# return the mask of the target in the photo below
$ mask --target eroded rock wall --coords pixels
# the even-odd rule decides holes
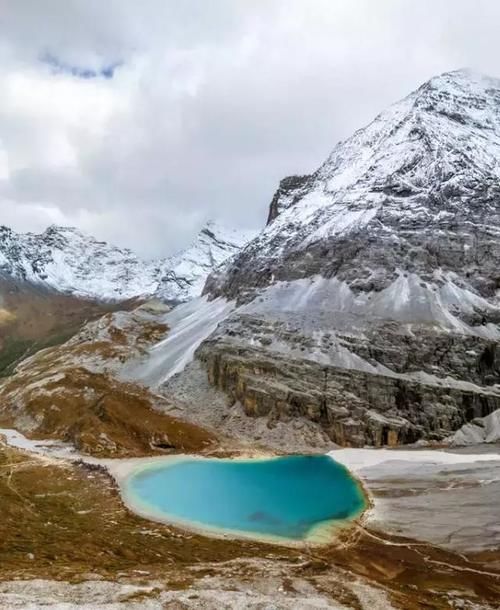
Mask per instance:
[[[482,417],[500,408],[500,395],[480,388],[470,389],[433,385],[407,379],[374,374],[325,365],[303,359],[291,358],[257,348],[245,347],[219,341],[207,341],[199,349],[197,355],[205,365],[210,383],[227,393],[235,401],[240,401],[249,417],[265,417],[271,426],[274,421],[289,421],[295,418],[305,418],[320,424],[334,442],[346,446],[391,446],[414,442],[420,439],[441,440],[465,423],[477,417]]]

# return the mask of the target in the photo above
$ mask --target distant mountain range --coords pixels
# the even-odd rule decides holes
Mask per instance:
[[[190,247],[170,257],[150,261],[141,259],[130,250],[116,247],[95,239],[72,227],[51,226],[41,234],[20,234],[5,226],[0,226],[0,276],[8,280],[24,281],[62,293],[84,298],[105,301],[122,301],[138,297],[156,296],[170,302],[182,302],[200,294],[207,276],[223,262],[233,255],[255,235],[251,232],[227,229],[216,223],[211,222],[206,224]]]

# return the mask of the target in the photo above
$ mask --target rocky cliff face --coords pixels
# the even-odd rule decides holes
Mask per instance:
[[[432,79],[336,147],[325,163],[312,175],[284,179],[272,201],[267,226],[219,275],[210,277],[206,292],[237,299],[240,307],[198,351],[213,382],[242,402],[250,415],[277,418],[306,417],[320,422],[334,441],[344,444],[395,444],[425,438],[440,439],[475,417],[483,417],[500,407],[500,299],[500,81],[459,70]]]
[[[169,258],[149,261],[142,260],[130,250],[115,247],[84,234],[75,228],[51,226],[42,234],[19,234],[4,226],[0,227],[0,276],[11,280],[26,281],[58,292],[86,298],[107,301],[121,301],[138,297],[157,296],[172,302],[184,301],[200,294],[207,275],[228,258],[236,253],[253,235],[249,232],[226,229],[215,223],[208,223],[189,248]]]

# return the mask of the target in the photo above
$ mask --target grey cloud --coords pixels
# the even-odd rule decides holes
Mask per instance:
[[[141,3],[130,0],[24,0],[4,2],[0,15],[0,143],[10,160],[8,178],[0,183],[1,223],[16,222],[32,230],[55,220],[76,224],[102,238],[133,247],[147,255],[168,253],[184,245],[206,219],[214,217],[240,227],[261,226],[277,182],[284,175],[314,171],[337,142],[373,118],[382,108],[402,97],[432,75],[467,65],[495,76],[500,46],[497,34],[500,6],[494,1],[405,0],[255,0],[251,2],[228,0],[151,0]],[[63,61],[94,69],[113,61],[124,61],[112,79],[97,85],[50,73],[38,58],[48,50]],[[32,79],[34,95],[39,95],[43,113],[35,99],[22,108],[16,103],[16,78]],[[50,92],[67,97],[51,113]]]

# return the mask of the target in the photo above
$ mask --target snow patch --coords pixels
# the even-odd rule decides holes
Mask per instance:
[[[347,283],[334,278],[327,279],[319,276],[288,282],[279,282],[266,288],[254,301],[239,310],[243,312],[274,317],[281,320],[297,320],[301,315],[314,327],[314,320],[318,320],[318,328],[323,330],[340,328],[345,321],[345,316],[350,315],[348,328],[365,327],[366,321],[387,320],[410,324],[431,324],[446,330],[483,337],[494,340],[500,340],[500,329],[496,325],[472,326],[460,320],[459,313],[470,314],[476,311],[500,311],[500,307],[496,307],[470,290],[456,285],[449,276],[440,275],[436,283],[422,280],[418,275],[400,271],[396,279],[383,290],[366,292],[356,295]]]
[[[330,451],[328,454],[331,458],[342,464],[355,473],[359,473],[365,469],[382,465],[382,464],[406,462],[411,464],[413,469],[417,464],[445,465],[450,464],[467,464],[486,461],[500,461],[500,454],[484,453],[470,454],[449,452],[438,450],[361,449],[348,448]]]
[[[175,374],[180,372],[193,359],[195,351],[204,340],[215,331],[219,323],[227,317],[234,309],[234,302],[229,302],[222,298],[208,301],[208,297],[200,297],[177,307],[159,319],[160,322],[166,324],[170,329],[167,337],[150,348],[146,356],[138,362],[134,362],[126,366],[121,373],[123,377],[136,380],[151,386],[159,386]]]

